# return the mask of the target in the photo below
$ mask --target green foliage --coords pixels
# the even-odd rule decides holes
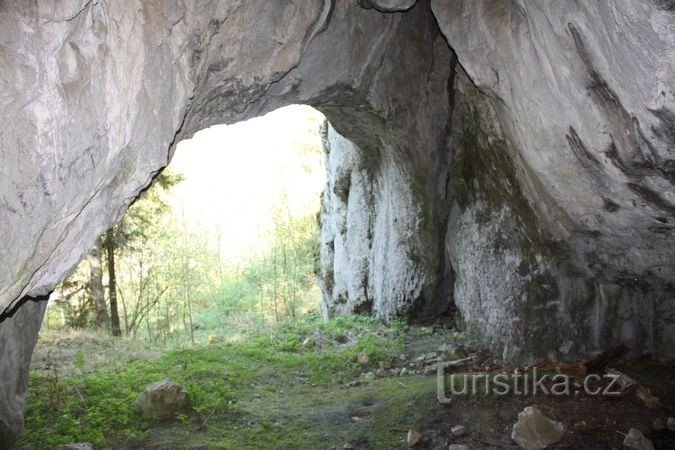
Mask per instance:
[[[169,189],[180,183],[184,178],[180,175],[172,173],[168,168],[157,176],[150,187],[144,192],[139,197],[129,209],[122,221],[113,227],[113,237],[116,249],[121,250],[134,251],[142,249],[152,234],[158,231],[157,226],[160,219],[169,211],[170,207],[165,198]],[[104,248],[106,244],[104,235]]]
[[[65,443],[89,441],[97,448],[139,446],[159,424],[142,421],[134,401],[149,384],[168,377],[183,385],[191,396],[195,414],[177,418],[170,426],[191,434],[203,429],[205,422],[220,423],[242,416],[239,400],[255,399],[257,395],[274,393],[281,386],[291,386],[298,373],[304,374],[310,382],[321,386],[332,387],[357,375],[355,357],[362,352],[367,352],[373,361],[390,359],[401,351],[402,345],[398,332],[399,324],[390,329],[373,320],[359,317],[345,317],[325,322],[314,312],[294,321],[285,321],[271,328],[261,328],[246,339],[234,344],[214,345],[172,351],[154,360],[138,360],[123,365],[113,360],[105,368],[78,376],[71,375],[58,377],[50,373],[33,373],[30,379],[26,429],[16,449],[48,448]],[[255,435],[268,431],[274,417],[264,416],[259,425],[248,430]],[[239,448],[253,436],[235,434],[227,448]],[[83,364],[83,352],[75,355],[76,365]],[[261,415],[270,405],[261,405]]]

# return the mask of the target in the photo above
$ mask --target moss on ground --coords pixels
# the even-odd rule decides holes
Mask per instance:
[[[140,352],[135,343],[104,337],[75,338],[59,342],[42,340],[36,356],[40,359],[47,353],[62,355],[31,374],[26,430],[15,448],[22,449],[48,449],[60,444],[89,441],[98,449],[336,449],[349,444],[356,449],[405,449],[407,430],[416,429],[422,437],[416,449],[446,448],[450,442],[475,446],[513,447],[509,432],[522,408],[535,404],[550,417],[561,421],[569,428],[559,445],[566,448],[591,448],[620,447],[623,434],[632,426],[648,430],[654,419],[675,414],[673,392],[668,387],[674,366],[646,361],[615,367],[638,381],[660,399],[659,407],[647,410],[635,394],[621,397],[586,396],[454,395],[449,406],[436,402],[436,375],[391,376],[364,382],[363,372],[376,370],[380,361],[393,361],[411,370],[418,370],[442,347],[451,358],[464,356],[458,350],[480,355],[468,335],[439,327],[408,327],[396,322],[389,328],[367,318],[337,318],[324,324],[316,314],[305,319],[254,332],[241,341],[166,352],[150,351]],[[134,407],[135,398],[151,383],[169,377],[184,385],[192,397],[194,411],[164,422],[144,422]],[[120,357],[92,364],[96,351],[105,351],[112,345],[120,346]],[[459,438],[451,436],[451,426],[464,424],[468,434]],[[366,365],[357,363],[357,355],[364,352],[370,360]],[[58,349],[64,345],[78,345],[78,349],[66,353]],[[446,376],[446,393],[450,395],[450,381]],[[401,353],[408,355],[405,361],[395,357]],[[580,432],[573,424],[586,423]],[[459,372],[455,377],[460,382],[465,375]]]
[[[303,320],[280,325],[270,330],[262,330],[242,342],[171,351],[164,355],[145,360],[126,361],[122,364],[111,360],[107,366],[86,369],[84,374],[77,368],[86,366],[86,352],[73,352],[72,367],[67,370],[47,365],[31,376],[26,429],[16,448],[46,448],[73,442],[92,442],[96,448],[165,448],[297,448],[301,442],[324,442],[326,433],[331,434],[331,423],[340,428],[342,417],[325,415],[325,432],[311,434],[327,402],[349,409],[350,398],[357,402],[360,390],[344,389],[344,383],[359,376],[364,369],[357,364],[357,354],[364,353],[374,362],[393,359],[402,349],[398,324],[386,327],[369,318],[338,318],[324,324],[316,314]],[[144,422],[135,407],[135,400],[147,385],[167,377],[182,384],[191,395],[194,413],[177,417],[175,421],[163,424]]]

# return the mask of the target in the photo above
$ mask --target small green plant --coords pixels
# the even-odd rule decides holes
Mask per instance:
[[[85,365],[86,359],[84,352],[80,351],[79,351],[75,353],[74,357],[74,361],[75,365],[78,369],[83,370]]]

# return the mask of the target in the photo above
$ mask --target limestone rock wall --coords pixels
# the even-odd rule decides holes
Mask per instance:
[[[538,357],[571,358],[623,341],[637,354],[647,352],[662,357],[675,357],[675,288],[673,225],[675,209],[675,126],[674,65],[675,33],[673,9],[668,2],[590,2],[518,1],[508,2],[432,0],[432,9],[462,68],[455,85],[451,175],[454,201],[446,240],[456,275],[454,298],[468,326],[478,331],[491,346],[512,360]]]
[[[323,312],[326,317],[355,313],[374,315],[386,321],[413,312],[430,314],[435,308],[443,308],[442,298],[437,290],[443,281],[441,269],[443,264],[437,244],[443,235],[429,233],[425,235],[423,201],[410,167],[394,160],[384,151],[374,163],[365,152],[326,123],[324,145],[327,155],[328,182],[322,200],[321,223],[321,253],[319,278],[323,294]]]
[[[463,320],[472,331],[506,360],[529,362],[537,358],[571,360],[623,342],[637,355],[647,352],[662,357],[672,357],[675,305],[672,286],[667,279],[648,274],[608,272],[593,270],[587,254],[580,251],[575,242],[562,239],[547,225],[546,217],[536,210],[536,199],[545,192],[525,190],[523,181],[533,176],[522,161],[517,148],[506,138],[495,108],[461,70],[456,78],[452,131],[453,160],[449,170],[453,203],[449,216],[446,243],[452,266],[455,272],[454,298]]]

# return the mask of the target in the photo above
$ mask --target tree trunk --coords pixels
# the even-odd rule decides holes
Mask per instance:
[[[90,298],[92,303],[95,307],[96,313],[96,326],[98,331],[107,331],[109,326],[109,319],[104,295],[102,263],[102,239],[99,237],[87,258],[90,268]]]
[[[112,228],[107,231],[106,238],[107,261],[109,281],[108,285],[111,320],[111,328],[113,336],[121,336],[120,321],[118,310],[117,301],[116,279],[115,262],[115,253],[114,232]]]

